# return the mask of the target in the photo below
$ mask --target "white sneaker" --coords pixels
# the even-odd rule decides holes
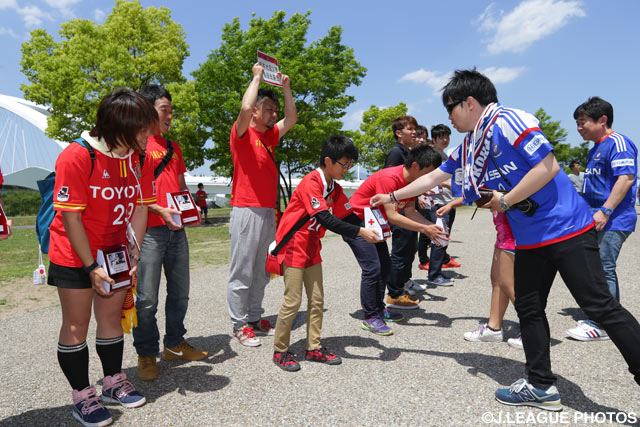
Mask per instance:
[[[408,293],[413,296],[414,295],[418,292],[422,292],[426,290],[428,286],[420,284],[416,282],[411,279],[408,279],[404,286],[404,290]]]
[[[253,329],[249,326],[245,326],[244,328],[234,331],[233,335],[242,345],[250,347],[256,347],[261,345],[260,339],[256,337]]]
[[[468,341],[475,342],[503,342],[503,333],[501,328],[499,331],[494,331],[490,329],[486,323],[480,322],[478,327],[475,331],[469,332],[464,333],[464,339]]]
[[[509,338],[507,341],[508,345],[511,347],[523,350],[523,346],[520,332],[519,331],[515,338]]]
[[[580,320],[575,328],[566,331],[568,335],[572,338],[576,340],[583,341],[591,341],[606,340],[610,339],[608,335],[605,331],[592,321],[586,320]]]

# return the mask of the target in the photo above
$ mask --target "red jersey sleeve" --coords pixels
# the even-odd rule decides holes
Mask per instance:
[[[319,178],[314,178],[307,180],[303,189],[304,190],[301,194],[301,200],[307,213],[312,217],[319,212],[329,210],[329,208],[323,196],[323,191],[324,189],[323,184]]]
[[[139,154],[135,154],[133,159],[135,173],[139,180],[140,190],[142,197],[142,203],[145,205],[153,204],[157,202],[157,200],[154,189],[154,179],[153,168],[151,162],[145,162],[144,166],[140,168]],[[140,205],[140,199],[138,199],[136,204]]]
[[[2,185],[4,181],[3,178],[2,172],[0,169],[0,186]]]
[[[336,187],[331,197],[333,198],[333,215],[340,219],[344,218],[353,212],[350,204],[348,199],[344,193],[343,188],[336,183]]]
[[[53,197],[53,202],[54,210],[59,211],[82,212],[87,208],[89,184],[89,176],[91,172],[91,159],[88,151],[83,147],[78,144],[70,144],[59,156],[55,164],[56,176]]]

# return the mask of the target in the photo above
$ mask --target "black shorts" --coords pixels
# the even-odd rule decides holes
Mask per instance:
[[[206,206],[200,206],[201,212],[206,215],[208,212],[208,207]]]
[[[60,266],[50,261],[47,282],[47,284],[61,288],[80,289],[91,289],[92,286],[89,274],[81,267],[74,267]]]

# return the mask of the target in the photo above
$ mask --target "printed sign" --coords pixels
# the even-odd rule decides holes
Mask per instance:
[[[277,59],[262,52],[258,50],[257,53],[257,60],[258,64],[264,68],[263,81],[269,84],[277,86],[282,87],[282,80],[278,77],[279,67]]]
[[[174,222],[179,225],[186,224],[200,223],[200,217],[192,197],[188,190],[177,192],[167,193],[167,199],[168,207],[182,212],[182,215],[172,215]]]
[[[131,286],[131,279],[129,275],[131,267],[127,249],[125,245],[120,245],[96,251],[96,261],[115,282],[113,285],[103,280],[103,286],[106,292],[110,292],[119,288]]]

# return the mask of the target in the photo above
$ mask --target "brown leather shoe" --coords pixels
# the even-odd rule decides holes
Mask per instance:
[[[156,359],[155,355],[151,356],[138,356],[138,375],[142,380],[147,381],[155,379],[158,377],[158,371]]]
[[[197,349],[192,346],[185,340],[180,344],[172,348],[165,348],[162,354],[162,359],[167,361],[183,359],[182,360],[196,361],[201,360],[207,357],[208,353],[207,351]]]

